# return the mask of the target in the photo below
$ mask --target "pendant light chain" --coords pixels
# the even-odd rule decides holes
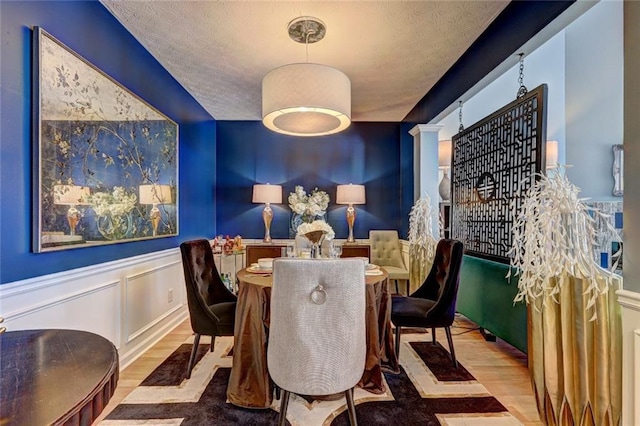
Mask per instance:
[[[460,99],[459,104],[459,132],[460,132],[464,131],[463,118],[462,120],[463,115],[463,111],[462,109],[463,103]]]
[[[520,53],[519,56],[519,74],[518,79],[519,87],[518,89],[516,98],[518,99],[524,97],[527,93],[528,91],[526,87],[523,82],[524,78],[524,53]]]

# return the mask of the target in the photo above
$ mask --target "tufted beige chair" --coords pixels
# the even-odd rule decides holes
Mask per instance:
[[[352,390],[362,376],[365,364],[366,348],[365,313],[365,264],[359,259],[293,259],[279,258],[274,261],[270,309],[270,319],[267,355],[267,363],[270,376],[275,384],[284,391],[282,395],[279,424],[284,426],[290,393],[315,396],[345,393],[351,425],[357,424]]]
[[[402,250],[397,231],[393,230],[371,230],[369,233],[369,240],[371,251],[370,262],[376,265],[381,266],[388,272],[389,279],[395,282],[396,292],[399,294],[398,281],[402,280],[406,282],[407,292],[409,296],[410,288],[410,284],[409,280],[410,274],[408,268],[405,266],[402,254]]]

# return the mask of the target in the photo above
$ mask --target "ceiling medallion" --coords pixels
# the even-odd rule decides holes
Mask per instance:
[[[299,17],[291,21],[288,25],[288,32],[291,39],[299,43],[312,44],[322,40],[326,34],[326,27],[323,22],[316,18],[305,16],[303,17]]]
[[[351,86],[349,78],[341,71],[325,65],[309,63],[307,50],[307,62],[285,65],[275,69],[266,74],[262,82],[262,108],[263,124],[269,129],[279,133],[295,136],[317,136],[335,134],[347,128],[351,121]],[[289,23],[288,32],[291,39],[300,43],[304,43],[307,49],[309,44],[320,41],[326,35],[326,27],[320,20],[310,17],[299,17]]]

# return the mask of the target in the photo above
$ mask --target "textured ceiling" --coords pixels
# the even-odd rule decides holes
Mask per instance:
[[[328,29],[324,40],[308,46],[308,60],[340,69],[350,77],[352,86],[352,120],[357,121],[401,121],[404,117],[505,7],[509,1],[295,1],[148,1],[102,0],[103,4],[136,38],[190,93],[216,120],[261,120],[261,82],[264,75],[273,68],[286,64],[306,61],[305,46],[288,38],[287,24],[298,16],[313,16],[323,21]]]

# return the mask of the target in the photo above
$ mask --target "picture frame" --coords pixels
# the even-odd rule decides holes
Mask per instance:
[[[118,243],[178,235],[178,128],[177,124],[40,27],[33,27],[33,252],[40,252]]]
[[[623,174],[624,158],[624,145],[620,144],[614,144],[612,150],[613,148],[613,156],[614,158],[612,171],[614,179],[614,186],[612,192],[613,196],[623,197]]]

